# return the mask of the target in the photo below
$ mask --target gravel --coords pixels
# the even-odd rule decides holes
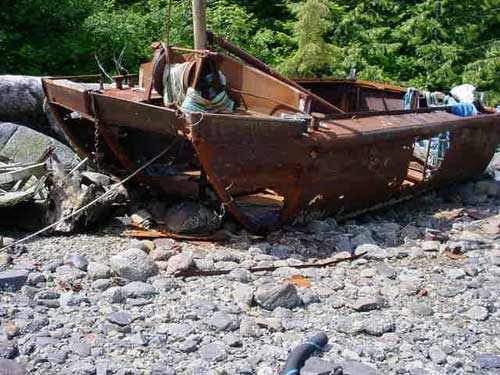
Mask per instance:
[[[0,374],[82,374],[97,375],[126,374],[225,374],[272,375],[279,374],[290,351],[319,331],[325,331],[330,338],[329,347],[306,362],[302,374],[399,374],[403,375],[468,374],[498,374],[500,370],[500,231],[495,220],[499,219],[500,198],[494,184],[472,182],[421,196],[417,199],[344,222],[331,219],[317,220],[305,227],[289,227],[262,237],[251,236],[244,230],[234,229],[234,236],[226,243],[205,243],[168,240],[132,241],[121,236],[121,228],[107,227],[94,233],[60,237],[42,237],[29,242],[23,251],[9,252],[9,261],[1,264],[0,285],[6,285],[0,294]],[[368,256],[332,267],[297,269],[293,265],[341,258],[363,251]],[[207,270],[230,269],[230,274],[210,277],[176,277],[178,273],[196,268]],[[250,273],[249,267],[280,266],[275,272]],[[459,208],[466,214],[446,219],[446,213]],[[3,238],[19,238],[27,233],[9,232]],[[479,202],[470,197],[478,192],[483,196]]]

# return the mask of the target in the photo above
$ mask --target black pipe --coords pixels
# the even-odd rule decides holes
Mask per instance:
[[[328,336],[323,332],[316,334],[312,339],[305,342],[294,349],[290,354],[286,362],[285,366],[283,370],[282,375],[293,375],[300,374],[300,370],[301,368],[314,351],[318,350],[322,351],[328,342]]]

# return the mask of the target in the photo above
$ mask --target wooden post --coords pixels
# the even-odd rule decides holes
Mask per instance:
[[[194,49],[207,49],[206,23],[206,0],[192,0],[193,16],[194,45]]]

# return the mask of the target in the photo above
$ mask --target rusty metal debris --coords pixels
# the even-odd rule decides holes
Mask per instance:
[[[290,280],[291,283],[295,285],[307,288],[310,288],[311,286],[311,282],[301,275],[293,275]]]
[[[215,242],[224,241],[229,238],[226,232],[222,231],[218,231],[213,233],[207,234],[194,234],[190,235],[186,234],[171,233],[162,231],[150,230],[128,230],[123,233],[126,237],[130,237],[144,239],[149,239],[168,238],[180,240],[205,242],[217,241]]]
[[[462,254],[455,253],[447,250],[442,253],[447,257],[453,260],[464,260],[468,257]]]
[[[405,88],[358,80],[304,80],[295,82],[281,76],[255,58],[222,39],[211,35],[209,50],[188,50],[156,44],[154,61],[142,65],[138,81],[133,77],[118,77],[114,87],[91,90],[74,82],[84,79],[102,80],[102,75],[43,79],[43,86],[50,108],[60,127],[81,157],[87,157],[104,170],[118,176],[127,176],[174,141],[176,146],[135,177],[133,183],[146,186],[165,196],[196,200],[218,207],[221,216],[228,212],[250,231],[263,233],[285,224],[306,222],[326,215],[343,215],[365,209],[387,201],[397,200],[446,183],[472,177],[483,171],[494,154],[500,135],[500,114],[483,107],[479,116],[459,117],[445,107],[422,107],[403,111]],[[169,75],[174,64],[181,64],[184,70],[177,87],[208,92],[206,78],[214,79],[211,88],[224,95],[228,107],[214,112],[185,110],[180,103],[164,103],[172,87]],[[429,153],[421,153],[415,144],[445,133],[450,146],[437,164],[429,161]],[[214,50],[215,44],[237,56],[239,60]]]

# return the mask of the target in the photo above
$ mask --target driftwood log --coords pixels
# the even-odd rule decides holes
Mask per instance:
[[[47,180],[48,194],[49,198],[46,214],[46,220],[47,224],[59,222],[52,230],[53,232],[67,234],[81,231],[85,229],[99,224],[103,222],[108,218],[111,211],[111,206],[115,203],[122,202],[127,199],[127,191],[122,187],[118,188],[114,193],[107,196],[97,202],[84,211],[77,214],[66,220],[62,220],[63,218],[73,214],[77,210],[104,194],[112,185],[105,184],[113,182],[110,178],[104,175],[74,172],[71,175],[65,172],[57,163]]]

